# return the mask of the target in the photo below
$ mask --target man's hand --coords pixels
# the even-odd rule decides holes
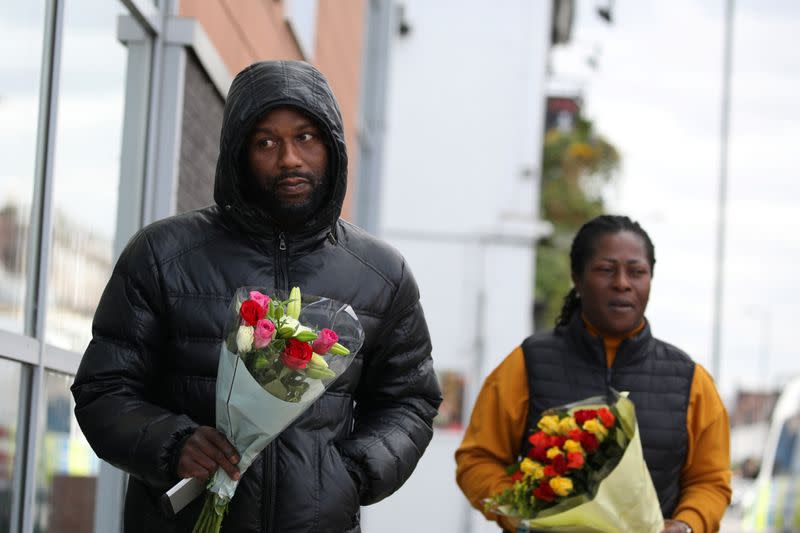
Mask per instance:
[[[231,479],[236,480],[240,479],[240,472],[235,465],[239,462],[240,458],[236,450],[226,437],[214,428],[207,426],[199,426],[195,431],[185,442],[180,452],[177,468],[177,473],[180,478],[194,478],[207,479],[221,466]]]
[[[686,533],[692,530],[688,526],[685,522],[678,520],[665,520],[665,527],[661,533]]]

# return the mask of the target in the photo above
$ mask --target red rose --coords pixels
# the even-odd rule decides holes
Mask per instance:
[[[259,320],[263,319],[266,314],[266,310],[259,304],[252,300],[247,300],[242,303],[240,310],[240,316],[248,326],[255,326]]]
[[[579,442],[580,442],[581,434],[584,432],[580,429],[576,428],[577,429],[570,430],[567,435],[569,439]]]
[[[576,452],[569,452],[567,455],[567,467],[574,470],[582,468],[585,462],[585,459],[582,453]]]
[[[597,411],[593,410],[576,410],[573,416],[578,426],[582,426],[587,421],[593,419],[597,417]]]
[[[549,442],[549,446],[547,447],[553,447],[562,448],[567,439],[563,436],[558,435],[560,436],[551,436]]]
[[[549,484],[549,480],[543,479],[540,484],[533,492],[535,497],[543,501],[550,502],[556,499],[556,495],[552,489]]]
[[[556,473],[560,475],[564,474],[567,470],[567,460],[563,453],[555,456],[552,460],[552,465]]]
[[[522,480],[524,476],[523,472],[518,470],[518,471],[514,473],[511,477],[512,481],[515,482]]]
[[[587,453],[593,453],[599,446],[599,442],[597,438],[594,434],[587,432],[582,432],[580,439],[580,443]]]
[[[530,436],[528,440],[533,447],[548,447],[549,443],[549,439],[547,435],[542,431],[538,431]]]
[[[616,419],[613,413],[607,408],[603,407],[598,410],[598,417],[603,425],[607,428],[610,428],[614,426]]]
[[[538,461],[541,462],[547,461],[547,447],[533,447],[529,453],[529,457]]]
[[[312,348],[308,343],[299,341],[295,339],[289,339],[287,345],[281,355],[281,362],[287,367],[293,369],[305,369],[312,356],[313,352]]]

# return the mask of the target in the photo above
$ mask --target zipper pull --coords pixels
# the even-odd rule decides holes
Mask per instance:
[[[279,248],[281,251],[285,251],[287,249],[284,234],[282,231],[279,235]]]

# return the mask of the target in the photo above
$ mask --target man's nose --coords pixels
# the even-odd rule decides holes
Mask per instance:
[[[303,163],[299,155],[297,147],[290,142],[286,143],[282,143],[279,161],[281,168],[288,169],[301,167]]]

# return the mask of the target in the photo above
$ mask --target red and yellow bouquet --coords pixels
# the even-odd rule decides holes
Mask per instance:
[[[663,524],[658,499],[643,458],[633,404],[626,397],[616,396],[612,403],[597,397],[546,411],[538,421],[536,430],[527,438],[530,447],[525,456],[508,468],[514,485],[485,502],[487,510],[508,517],[517,528],[644,533],[661,531]]]

